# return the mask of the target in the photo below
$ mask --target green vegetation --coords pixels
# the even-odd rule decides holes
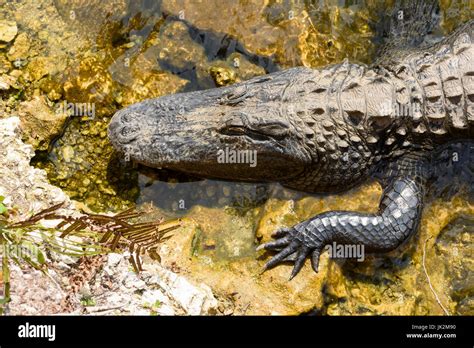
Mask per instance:
[[[96,304],[95,299],[89,295],[83,295],[80,300],[81,304],[84,306],[95,306]]]
[[[157,300],[152,304],[145,302],[143,305],[143,307],[149,309],[150,311],[150,315],[154,316],[158,315],[157,311],[160,307],[163,304],[158,300]]]

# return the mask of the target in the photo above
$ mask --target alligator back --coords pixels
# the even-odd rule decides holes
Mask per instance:
[[[441,143],[455,139],[466,138],[473,138],[474,132],[474,21],[470,21],[458,29],[446,39],[428,49],[419,48],[414,52],[408,52],[396,62],[392,62],[380,68],[382,74],[390,78],[394,85],[394,96],[387,109],[387,117],[402,118],[415,143]]]

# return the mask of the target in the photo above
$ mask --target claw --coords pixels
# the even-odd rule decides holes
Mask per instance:
[[[316,249],[312,252],[311,257],[311,264],[314,271],[314,272],[318,273],[319,262],[320,254],[320,250],[318,249]]]
[[[257,251],[264,249],[269,250],[276,250],[282,247],[286,246],[290,243],[290,239],[289,236],[287,236],[280,239],[266,243],[262,244],[261,245],[257,247]]]
[[[273,267],[283,260],[289,255],[295,252],[298,248],[298,243],[293,242],[277,254],[269,261],[268,261],[264,267],[265,269],[266,270]]]
[[[299,272],[303,266],[304,264],[309,251],[308,248],[303,247],[298,253],[297,256],[294,266],[294,267],[290,276],[289,280],[293,279]]]
[[[289,228],[282,228],[274,232],[271,236],[274,238],[280,238],[286,236],[292,230]]]

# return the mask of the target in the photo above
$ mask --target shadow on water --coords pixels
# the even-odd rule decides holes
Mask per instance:
[[[138,205],[150,202],[174,216],[183,216],[193,207],[198,205],[207,207],[218,208],[230,207],[238,214],[243,214],[252,209],[265,203],[268,198],[272,197],[282,199],[298,199],[304,197],[306,193],[286,189],[277,183],[260,183],[238,182],[219,180],[213,180],[196,177],[180,172],[164,169],[156,169],[134,164],[126,163],[117,156],[114,156],[109,163],[107,176],[118,195],[127,195],[128,190],[126,185],[139,186],[139,195],[135,198]],[[132,173],[126,177],[131,181],[125,182],[116,179],[117,172]]]

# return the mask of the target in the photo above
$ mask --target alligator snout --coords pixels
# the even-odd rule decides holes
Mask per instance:
[[[123,145],[128,144],[135,140],[139,137],[140,133],[140,115],[136,112],[131,112],[125,109],[117,112],[112,119],[110,123],[108,128],[109,138],[118,143],[117,145]]]

